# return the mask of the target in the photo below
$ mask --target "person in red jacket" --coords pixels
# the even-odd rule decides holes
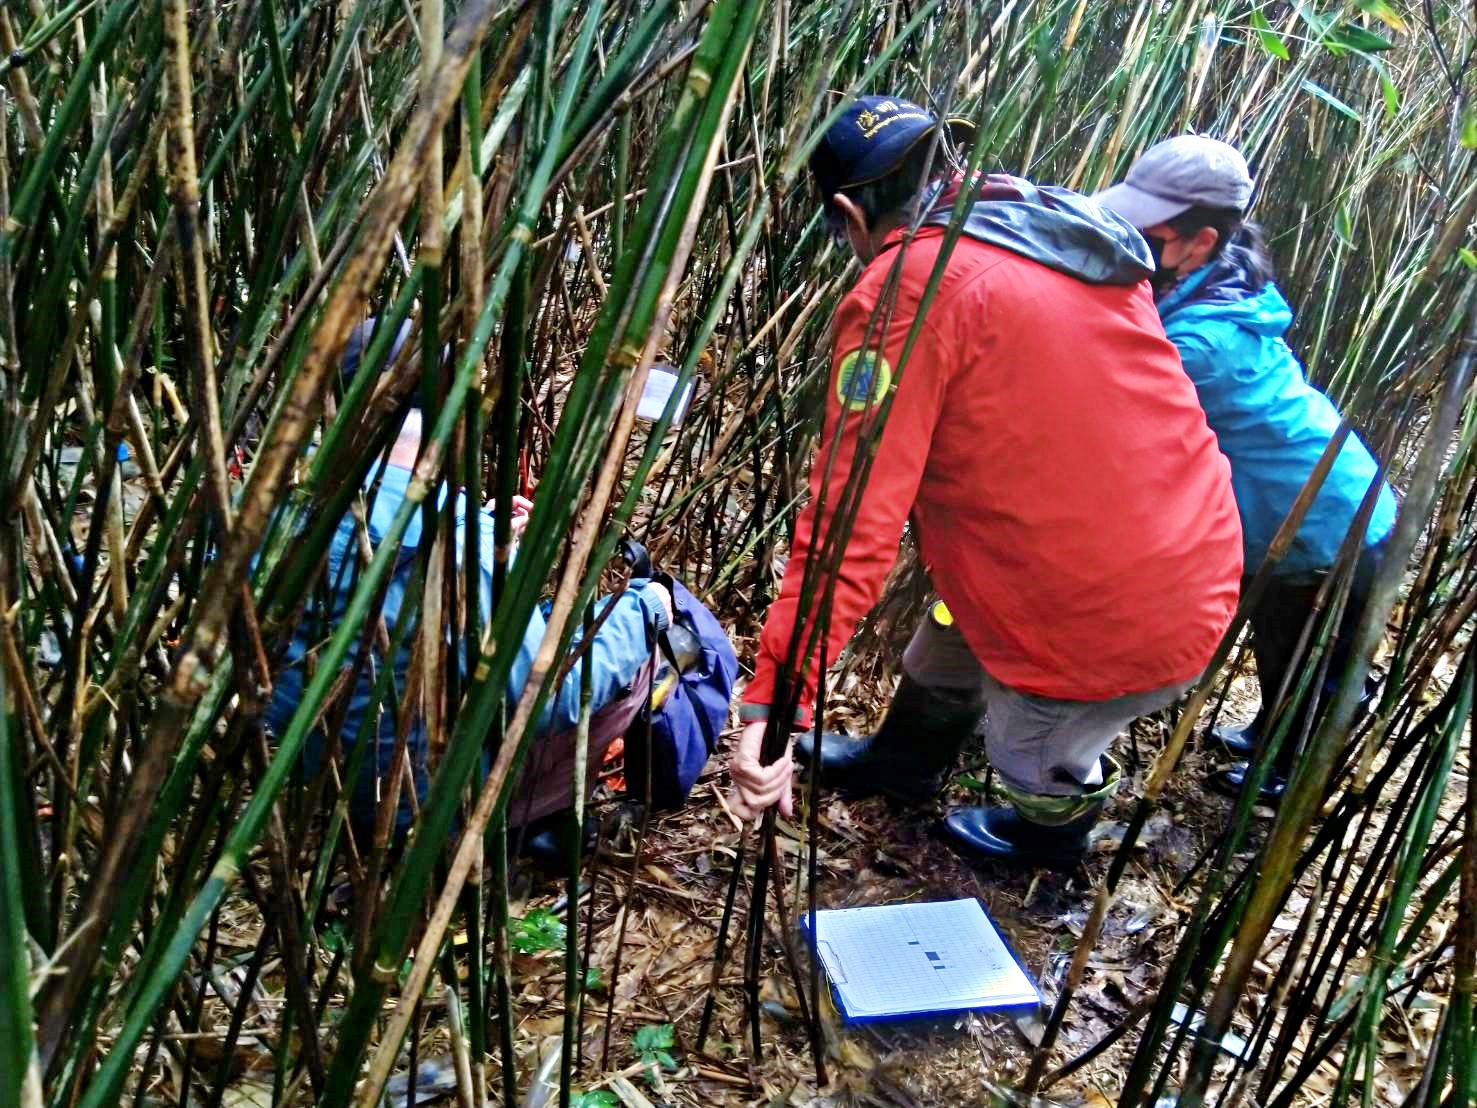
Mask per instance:
[[[945,822],[945,837],[967,857],[1071,868],[1086,854],[1090,830],[1121,776],[1107,749],[1128,723],[1179,698],[1199,678],[1234,615],[1242,566],[1242,541],[1229,467],[1154,307],[1150,248],[1131,225],[1082,195],[1004,175],[985,176],[920,321],[962,176],[949,168],[939,122],[930,112],[896,97],[862,97],[825,134],[809,164],[831,228],[847,240],[865,269],[834,317],[832,369],[821,442],[779,597],[770,610],[740,712],[745,726],[731,762],[734,810],[748,819],[775,803],[790,812],[792,758],[760,765],[762,738],[794,634],[810,643],[815,611],[800,611],[801,586],[839,511],[845,519],[852,464],[874,455],[834,580],[827,633],[801,667],[797,727],[810,721],[821,658],[833,661],[878,598],[910,516],[924,562],[940,598],[903,655],[903,678],[882,729],[871,737],[822,736],[821,781],[850,790],[921,799],[936,793],[966,738],[983,717],[984,747],[1012,805],[955,810]]]

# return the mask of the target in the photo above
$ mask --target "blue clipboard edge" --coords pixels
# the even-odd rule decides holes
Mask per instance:
[[[1015,948],[998,926],[982,901],[977,897],[959,897],[974,901],[1001,939],[1002,944],[1036,994],[1036,1002],[1005,1005],[967,1006],[888,1014],[860,1016],[849,1013],[828,971],[825,975],[834,1005],[846,1023],[894,1022],[903,1020],[922,1019],[968,1012],[990,1012],[1016,1018],[1045,1007],[1046,1003],[1036,979]],[[807,937],[812,957],[821,959],[810,914],[806,913],[799,918],[799,927]],[[855,905],[851,908],[877,907],[877,905]],[[817,909],[821,911],[850,909]],[[929,903],[925,902],[899,902],[904,903]],[[823,958],[820,966],[825,969]]]

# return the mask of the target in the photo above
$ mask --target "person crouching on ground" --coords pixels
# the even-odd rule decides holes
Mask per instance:
[[[770,610],[740,713],[745,725],[731,764],[735,810],[748,818],[774,803],[791,810],[791,758],[761,767],[760,749],[779,670],[802,615],[797,602],[815,534],[824,534],[847,481],[861,426],[890,392],[891,405],[837,576],[825,658],[833,660],[880,593],[911,513],[924,563],[947,608],[926,618],[903,655],[903,678],[881,731],[867,738],[824,737],[821,784],[919,799],[933,794],[982,714],[986,752],[1013,805],[955,810],[944,824],[949,843],[968,857],[1071,868],[1085,856],[1091,829],[1121,776],[1107,750],[1122,727],[1180,697],[1206,667],[1234,613],[1241,570],[1241,538],[1228,467],[1153,306],[1149,249],[1134,228],[1085,197],[1000,174],[985,177],[905,366],[901,354],[937,260],[960,180],[936,154],[939,122],[931,113],[898,98],[863,97],[827,132],[809,164],[829,224],[844,236],[865,269],[835,314],[832,371],[821,442],[842,444],[829,478],[817,464],[779,597]],[[802,698],[802,727],[809,718],[818,667],[812,658]],[[928,205],[917,234],[908,234],[920,206]],[[896,306],[884,300],[896,270]]]
[[[1241,517],[1246,575],[1253,575],[1342,420],[1334,404],[1309,382],[1285,338],[1293,313],[1277,286],[1259,227],[1244,218],[1254,187],[1246,161],[1236,148],[1207,136],[1181,135],[1154,145],[1133,165],[1124,181],[1098,194],[1097,200],[1140,228],[1155,254],[1158,270],[1154,279],[1159,312],[1231,467],[1232,483]],[[1310,730],[1331,687],[1342,677],[1352,637],[1395,520],[1396,501],[1369,449],[1351,432],[1249,620],[1262,706],[1251,724],[1216,729],[1216,738],[1235,756],[1248,759],[1271,729],[1278,693],[1295,663],[1298,643],[1320,590],[1373,482],[1380,482],[1341,622],[1333,640],[1325,688],[1310,693],[1290,715],[1260,799],[1279,800],[1296,760],[1299,741]],[[1210,776],[1211,787],[1234,795],[1245,785],[1245,761]]]
[[[673,602],[665,586],[649,579],[633,579],[618,597],[599,600],[595,606],[600,623],[594,639],[551,696],[536,724],[537,738],[527,764],[540,769],[534,780],[526,772],[509,807],[510,823],[531,827],[524,849],[538,858],[545,849],[556,861],[563,846],[554,832],[557,821],[537,824],[568,806],[574,730],[579,720],[582,672],[590,666],[592,705],[590,764],[598,767],[605,746],[628,728],[650,697],[651,642],[670,622]],[[281,735],[294,714],[307,680],[309,659],[342,619],[367,563],[361,558],[357,522],[347,513],[336,528],[327,553],[323,594],[316,591],[292,639],[267,712],[268,727]],[[382,794],[395,770],[396,713],[389,708],[393,699],[409,710],[403,698],[414,640],[409,634],[394,661],[393,690],[376,708],[376,718],[365,733],[374,746],[350,788],[350,819],[357,836],[372,835]],[[378,546],[408,494],[421,444],[422,413],[414,406],[406,411],[398,435],[381,464],[372,466],[364,482],[368,504],[364,524],[371,549]],[[491,618],[495,542],[493,506],[475,508],[458,492],[455,507],[455,549],[460,569],[467,527],[480,527],[481,608],[484,620]],[[391,639],[416,572],[416,552],[421,540],[421,515],[412,515],[385,592],[382,612]],[[371,665],[360,665],[339,733],[344,762],[349,761],[373,702],[376,677],[385,661],[374,645]],[[517,648],[506,686],[510,704],[520,697],[547,627],[544,612],[536,608]],[[426,727],[416,712],[406,742],[417,807],[428,788]],[[371,339],[373,319],[354,331],[344,357],[344,374],[351,377]],[[305,767],[311,775],[320,769],[327,744],[320,728],[314,730],[305,749]],[[394,822],[394,837],[403,839],[415,812],[403,786]],[[513,533],[520,534],[533,504],[519,497],[511,507]],[[408,325],[396,338],[388,363],[394,362],[408,335]],[[354,666],[355,653],[344,664]]]

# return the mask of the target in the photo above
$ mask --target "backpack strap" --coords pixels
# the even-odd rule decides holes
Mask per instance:
[[[657,646],[678,678],[679,686],[683,671],[669,637],[667,629],[663,629],[657,633]],[[710,755],[717,749],[717,739],[706,712],[695,706],[693,713]],[[663,572],[652,573],[652,579],[664,585],[673,599],[673,622],[677,617],[677,597],[674,580],[671,575]]]

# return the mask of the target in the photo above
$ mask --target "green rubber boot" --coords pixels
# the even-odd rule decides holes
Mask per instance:
[[[1121,781],[1121,766],[1108,755],[1101,756],[1105,782],[1090,793],[1069,798],[1025,793],[1005,785],[1012,806],[982,806],[958,809],[950,813],[942,827],[944,839],[958,853],[973,862],[984,862],[1072,871],[1082,864],[1090,849],[1092,829]]]

